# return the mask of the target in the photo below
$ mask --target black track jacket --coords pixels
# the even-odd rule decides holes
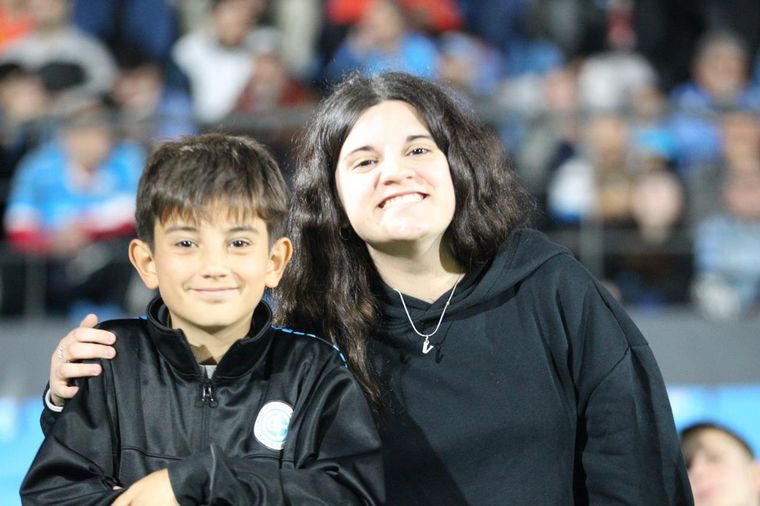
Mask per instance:
[[[344,364],[338,350],[316,337],[271,326],[271,311],[264,301],[256,309],[249,337],[237,341],[223,357],[210,381],[197,363],[182,332],[164,326],[167,311],[159,298],[149,305],[147,319],[113,320],[100,326],[117,334],[115,360],[101,360],[103,374],[80,382],[80,391],[66,406],[51,430],[52,416],[43,416],[47,435],[23,483],[21,493],[24,504],[90,505],[111,503],[120,492],[111,489],[114,484],[125,488],[153,471],[168,468],[173,490],[180,504],[268,505],[291,504],[382,504],[384,491],[379,437],[361,389]]]

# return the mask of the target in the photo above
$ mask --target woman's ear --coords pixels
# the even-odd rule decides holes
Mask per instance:
[[[278,284],[282,276],[286,266],[292,255],[293,250],[291,241],[285,237],[281,237],[275,241],[270,249],[269,258],[265,280],[265,285],[270,288],[275,288]]]
[[[146,287],[153,290],[158,288],[158,280],[155,263],[153,259],[153,254],[148,243],[138,239],[133,239],[129,245],[129,257],[130,261],[138,273]]]

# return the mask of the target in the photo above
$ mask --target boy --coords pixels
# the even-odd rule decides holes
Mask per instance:
[[[743,438],[729,428],[713,423],[698,423],[681,430],[681,447],[687,467],[696,506],[760,506],[760,463],[756,460],[751,447]]]
[[[333,346],[311,335],[271,326],[271,308],[261,298],[266,287],[275,288],[291,255],[291,242],[281,236],[287,211],[287,189],[274,161],[260,145],[248,139],[212,134],[164,144],[151,157],[139,183],[136,214],[138,238],[130,243],[129,258],[147,287],[161,294],[149,304],[146,319],[108,321],[101,325],[117,335],[117,358],[101,362],[103,374],[79,384],[80,393],[68,404],[41,447],[23,483],[21,493],[24,503],[113,504],[375,504],[383,501],[382,468],[379,439],[363,394]]]

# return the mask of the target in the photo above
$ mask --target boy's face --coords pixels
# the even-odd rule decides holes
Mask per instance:
[[[205,336],[237,339],[245,336],[249,329],[253,310],[259,302],[266,287],[274,288],[278,283],[291,253],[291,246],[288,238],[278,238],[270,247],[266,224],[261,218],[235,219],[223,211],[208,213],[212,221],[188,221],[176,216],[154,226],[154,244],[152,251],[144,241],[134,240],[130,248],[130,258],[147,286],[152,289],[158,288],[171,316],[171,327],[182,329],[192,342]]]
[[[760,467],[740,444],[731,437],[719,430],[707,429],[697,435],[688,453],[692,454],[687,464],[689,477],[693,491],[696,506],[757,506],[760,502]]]

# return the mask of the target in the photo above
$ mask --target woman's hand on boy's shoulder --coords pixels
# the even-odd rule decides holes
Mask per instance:
[[[94,328],[98,322],[97,315],[89,314],[80,322],[80,326],[72,330],[61,340],[51,356],[51,364],[49,382],[51,403],[61,407],[66,400],[72,398],[78,392],[78,387],[70,386],[70,381],[77,378],[96,376],[102,372],[100,365],[91,363],[78,363],[82,360],[103,358],[112,359],[115,355],[115,350],[112,346],[116,339],[114,333]]]
[[[162,469],[146,476],[134,483],[112,503],[115,506],[179,506],[172,488],[167,469]]]

